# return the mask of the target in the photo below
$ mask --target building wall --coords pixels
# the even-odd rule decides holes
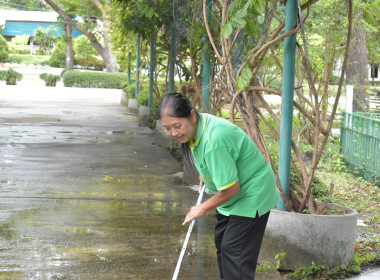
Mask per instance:
[[[46,28],[50,26],[55,26],[57,31],[56,33],[58,37],[60,37],[64,35],[64,30],[62,25],[51,22],[32,22],[12,21],[6,21],[4,30],[0,33],[5,37],[8,38],[8,39],[18,35],[23,35],[25,34],[29,36],[33,36],[36,29],[40,28],[38,27]],[[81,35],[83,34],[77,30],[78,29],[73,28],[73,37],[77,37]]]

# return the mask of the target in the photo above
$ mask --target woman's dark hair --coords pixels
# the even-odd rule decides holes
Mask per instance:
[[[158,119],[161,119],[164,109],[166,114],[172,117],[182,118],[186,118],[191,119],[191,111],[194,110],[197,116],[198,121],[199,119],[199,114],[186,96],[180,93],[174,93],[169,93],[164,95],[158,106]],[[182,143],[181,146],[183,160],[183,164],[189,172],[194,168],[194,163],[191,151],[188,143]]]

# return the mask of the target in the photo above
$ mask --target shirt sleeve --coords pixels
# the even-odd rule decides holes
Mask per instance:
[[[239,181],[238,173],[235,159],[234,159],[232,150],[226,147],[220,147],[209,152],[205,157],[205,162],[207,166],[210,176],[218,191],[227,189],[232,186]]]

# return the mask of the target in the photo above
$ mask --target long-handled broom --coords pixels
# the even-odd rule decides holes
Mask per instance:
[[[184,244],[183,245],[180,254],[172,280],[177,280],[177,279],[181,265],[190,237],[195,221],[195,220],[196,219],[192,220],[188,229]],[[204,184],[198,198],[196,206],[197,205],[199,205],[201,203],[205,189],[205,185]]]

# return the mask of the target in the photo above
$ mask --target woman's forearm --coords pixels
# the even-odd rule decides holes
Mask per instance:
[[[237,194],[238,194],[240,190],[240,185],[238,181],[236,184],[225,190],[219,191],[212,197],[203,203],[199,205],[193,206],[189,212],[186,216],[184,221],[183,224],[184,225],[193,220],[205,214],[209,211],[214,209],[219,206],[225,203]]]
[[[222,205],[228,201],[237,194],[238,194],[240,190],[240,186],[239,181],[232,186],[227,189],[218,192],[208,200],[201,204],[202,208],[207,212],[211,210],[216,209],[217,207]]]

